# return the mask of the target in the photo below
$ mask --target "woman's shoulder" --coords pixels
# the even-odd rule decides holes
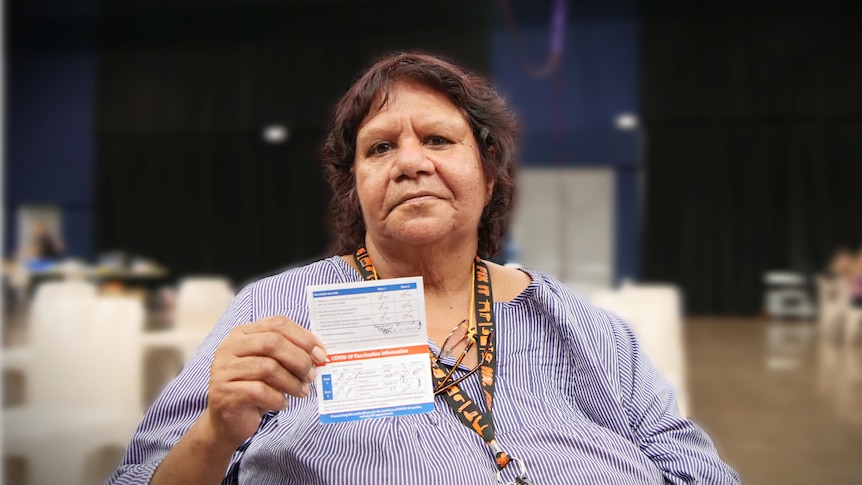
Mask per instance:
[[[614,314],[594,304],[589,297],[571,285],[565,283],[550,274],[531,269],[514,269],[512,270],[526,273],[530,279],[529,290],[525,292],[539,310],[557,323],[565,333],[611,344],[615,340],[626,333],[626,325],[624,321]]]
[[[506,301],[502,298],[497,298],[498,277],[495,273],[495,269],[506,283],[505,290],[510,294],[516,292],[513,298],[521,294],[526,293],[546,304],[551,302],[568,306],[591,306],[589,299],[571,286],[564,283],[552,275],[538,270],[516,266],[500,266],[490,262],[489,267],[494,287],[495,299]]]
[[[514,300],[526,290],[530,285],[532,281],[532,276],[527,272],[514,267],[500,265],[491,261],[484,261],[488,269],[493,287],[494,299],[499,302],[508,302]]]

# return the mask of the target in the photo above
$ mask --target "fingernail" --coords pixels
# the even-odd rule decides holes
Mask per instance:
[[[303,396],[307,396],[310,392],[310,387],[308,383],[303,384],[301,391],[302,389]]]
[[[316,377],[316,370],[313,366],[308,373],[306,377],[306,382],[310,383],[315,381]]]
[[[283,405],[282,410],[287,409],[290,403],[290,401],[288,395],[285,394],[284,397],[284,401]]]
[[[312,356],[316,364],[324,363],[326,360],[326,353],[320,346],[315,346],[311,352]]]

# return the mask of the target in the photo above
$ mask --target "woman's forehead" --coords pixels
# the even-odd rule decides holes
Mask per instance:
[[[446,94],[434,88],[415,81],[399,81],[391,83],[387,92],[383,88],[375,95],[371,104],[371,108],[358,127],[360,132],[373,120],[380,114],[385,114],[393,108],[399,107],[404,95],[409,96],[421,103],[427,103],[429,109],[418,113],[419,118],[431,122],[440,123],[447,119],[468,122],[462,111]]]

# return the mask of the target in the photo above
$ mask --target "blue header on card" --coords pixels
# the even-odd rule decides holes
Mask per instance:
[[[358,288],[335,289],[320,291],[316,291],[312,293],[314,298],[334,296],[340,296],[354,294],[371,293],[402,290],[417,289],[416,283],[407,283],[403,284],[397,284],[373,286]]]

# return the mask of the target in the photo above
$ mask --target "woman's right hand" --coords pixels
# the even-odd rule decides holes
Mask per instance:
[[[310,386],[316,376],[315,365],[325,362],[326,354],[323,344],[317,337],[285,316],[271,316],[252,323],[235,327],[216,349],[210,372],[207,409],[200,418],[215,446],[222,445],[227,449],[234,450],[257,430],[262,415],[271,410],[282,410],[287,406],[287,395],[303,398],[309,394]]]

